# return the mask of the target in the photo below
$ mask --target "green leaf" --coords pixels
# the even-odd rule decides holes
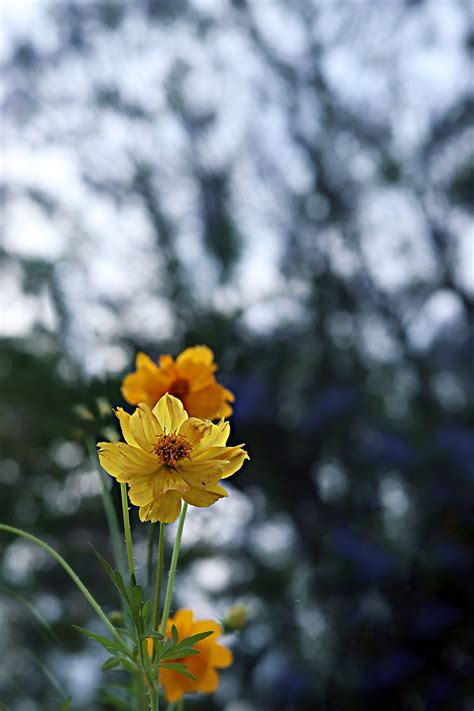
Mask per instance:
[[[142,609],[141,616],[144,626],[147,626],[149,620],[151,609],[152,602],[149,598],[144,604]]]
[[[94,546],[90,544],[91,548],[104,569],[127,604],[129,604],[129,596],[125,584],[121,575],[119,571],[112,568],[112,567],[100,553],[96,550]]]
[[[140,608],[142,603],[143,597],[143,590],[141,585],[135,585],[131,588],[130,595],[130,609],[134,620],[138,623],[140,620]]]
[[[115,694],[108,689],[102,688],[99,693],[100,693],[101,700],[110,704],[119,709],[125,709],[126,711],[130,711],[130,703],[121,697]]]
[[[178,644],[179,636],[178,631],[175,625],[172,625],[171,631],[171,635],[172,641],[176,646]]]
[[[104,662],[100,668],[104,671],[109,670],[118,667],[121,663],[121,658],[119,657],[112,657]]]
[[[197,643],[201,641],[209,636],[214,633],[211,631],[204,632],[182,639],[177,646],[181,646],[192,647]]]
[[[50,640],[52,642],[59,645],[60,641],[51,626],[41,613],[27,600],[23,596],[6,586],[1,585],[0,588],[5,591],[28,609],[36,620],[40,625]]]
[[[150,630],[152,631],[147,632],[145,636],[146,637],[151,637],[158,640],[162,641],[164,638],[163,634],[155,630]]]
[[[68,698],[64,700],[64,701],[59,708],[58,711],[67,711],[71,708],[72,702],[72,697],[68,697]]]
[[[200,650],[192,648],[178,648],[174,647],[169,652],[165,652],[162,656],[162,659],[173,659],[185,657],[200,654]]]
[[[170,669],[179,673],[187,678],[192,679],[190,680],[196,681],[197,679],[187,670],[187,666],[185,664],[173,663],[168,663],[164,664],[160,664],[160,668]]]
[[[83,634],[87,637],[95,641],[105,648],[109,652],[117,650],[125,651],[128,655],[129,651],[125,645],[119,646],[118,642],[110,639],[100,634],[94,633],[86,629],[76,625],[72,625],[73,628],[77,630]]]

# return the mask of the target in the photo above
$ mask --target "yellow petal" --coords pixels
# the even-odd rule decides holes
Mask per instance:
[[[137,443],[132,434],[130,430],[129,422],[130,420],[130,414],[128,413],[119,406],[114,412],[118,419],[120,424],[123,435],[127,443],[131,445],[137,446]]]
[[[121,390],[124,397],[128,402],[135,405],[141,402],[145,402],[152,408],[158,400],[166,391],[169,383],[158,367],[146,353],[138,353],[136,359],[136,371],[125,376],[123,381]]]
[[[191,380],[191,390],[185,398],[185,404],[188,411],[194,416],[204,419],[215,419],[222,416],[221,410],[225,404],[224,388],[217,383],[212,375],[212,381],[204,382],[202,377],[200,381],[189,373],[187,377]]]
[[[153,485],[153,493],[155,498],[158,498],[168,491],[173,490],[182,493],[187,492],[189,488],[188,484],[184,480],[177,472],[163,467],[155,478]]]
[[[225,446],[230,432],[230,427],[229,423],[222,420],[219,423],[215,424],[208,420],[202,420],[195,417],[191,417],[183,423],[180,429],[180,434],[184,435],[193,448],[194,456],[213,445],[218,445]]]
[[[214,466],[221,462],[222,468],[221,478],[225,478],[230,476],[240,469],[246,459],[249,459],[247,452],[242,449],[242,445],[231,447],[211,447],[207,450],[201,451],[195,456],[193,451],[192,460],[189,464],[195,466],[207,462],[210,466]]]
[[[179,471],[184,480],[192,487],[202,489],[202,488],[216,485],[222,477],[226,467],[226,461],[214,461],[206,459],[197,462],[184,460],[179,463]]]
[[[164,433],[168,434],[173,433],[178,431],[183,423],[188,419],[188,415],[184,409],[181,401],[168,393],[166,393],[158,402],[153,409],[153,413],[157,419]]]
[[[199,620],[194,623],[193,628],[192,634],[198,634],[206,631],[210,631],[213,633],[199,643],[198,642],[198,647],[205,644],[214,643],[214,641],[218,636],[222,634],[222,626],[214,620],[205,619],[203,620]]]
[[[191,487],[181,495],[188,504],[199,507],[207,507],[215,503],[219,499],[229,495],[223,487],[217,485],[204,489],[199,489]]]
[[[132,435],[135,440],[141,448],[151,453],[152,452],[158,436],[162,434],[162,430],[156,418],[146,403],[140,403],[137,407],[135,411],[131,416],[129,422],[129,428]]]
[[[181,509],[181,498],[178,492],[174,491],[169,491],[160,499],[155,501],[149,506],[140,507],[139,512],[140,521],[150,521],[155,522],[160,521],[164,523],[171,523],[175,521],[179,514]]]
[[[213,363],[214,359],[214,354],[212,350],[208,347],[203,345],[197,345],[199,346],[190,347],[181,352],[175,361],[179,364],[187,360],[191,360],[196,361],[209,365]]]
[[[132,478],[147,475],[158,469],[159,463],[156,458],[143,450],[138,448],[121,442],[113,443],[100,442],[98,445],[99,449],[99,458],[101,465],[105,471],[122,483],[130,481]]]
[[[217,643],[213,644],[210,650],[210,661],[212,665],[217,668],[225,668],[231,665],[233,661],[233,655],[231,651],[226,647]]]
[[[173,623],[176,627],[179,635],[179,641],[190,635],[194,632],[190,631],[192,624],[193,626],[194,615],[192,609],[179,609],[173,617],[169,619],[167,627],[167,635],[171,635],[171,630]]]
[[[217,672],[210,666],[206,671],[202,678],[199,679],[199,691],[206,693],[211,693],[217,689],[219,685],[219,676]]]

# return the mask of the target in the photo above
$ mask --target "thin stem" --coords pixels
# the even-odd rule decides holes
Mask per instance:
[[[135,573],[131,533],[127,489],[127,485],[123,483],[120,484],[121,492],[121,497],[123,517],[123,521],[125,536],[127,552],[128,565],[131,579],[134,585],[136,580]]]
[[[159,711],[159,693],[153,688],[149,688],[149,711]]]
[[[123,641],[119,634],[102,609],[98,602],[97,602],[79,577],[71,567],[64,559],[61,555],[45,542],[37,537],[22,530],[5,524],[0,524],[0,529],[22,537],[36,544],[45,550],[60,564],[82,593],[96,613],[107,627],[115,639],[119,641],[122,646]]]
[[[184,695],[177,703],[176,707],[176,711],[183,711],[184,709]]]
[[[106,515],[115,563],[119,571],[123,574],[125,569],[121,544],[121,538],[117,515],[110,492],[106,484],[94,444],[92,440],[88,438],[86,444],[89,455],[93,461],[101,484],[101,494],[103,506]]]
[[[158,625],[162,583],[164,555],[165,533],[166,523],[160,523],[158,553],[153,603],[152,624],[152,629],[156,630]]]
[[[170,609],[176,571],[183,528],[187,510],[187,503],[183,502],[174,545],[168,578],[167,588],[161,624],[161,633],[165,636]]]

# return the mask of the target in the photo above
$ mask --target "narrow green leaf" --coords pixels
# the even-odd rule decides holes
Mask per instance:
[[[131,588],[130,595],[130,608],[134,619],[138,624],[140,620],[140,607],[142,603],[143,597],[143,590],[141,585],[136,585]]]
[[[121,663],[121,658],[119,657],[112,657],[104,662],[100,668],[104,671],[109,670],[118,667]]]
[[[87,637],[95,641],[105,648],[107,651],[124,650],[128,653],[128,649],[123,644],[121,648],[116,641],[111,640],[103,635],[92,632],[88,630],[77,625],[72,625],[73,628],[77,630],[83,634]]]
[[[41,613],[27,600],[20,594],[6,586],[0,584],[0,589],[2,589],[27,608],[42,628],[50,640],[50,641],[59,645],[60,641],[51,626]]]
[[[152,601],[149,599],[144,603],[141,614],[142,621],[144,626],[148,626],[151,609]]]
[[[67,711],[71,708],[72,702],[72,697],[68,697],[68,698],[64,700],[64,701],[59,708],[58,711]]]
[[[197,643],[210,636],[214,632],[210,631],[205,632],[201,633],[185,638],[179,642],[179,646],[193,647]]]
[[[152,631],[147,632],[145,636],[146,637],[152,637],[152,638],[160,640],[160,641],[164,639],[164,636],[159,632],[155,630],[150,630]]]
[[[102,688],[100,691],[101,700],[110,704],[119,709],[123,709],[127,711],[130,711],[130,704],[125,700],[116,694],[107,689]]]
[[[89,544],[97,558],[108,575],[111,579],[120,594],[128,604],[129,598],[127,590],[122,577],[118,570],[114,570],[108,562],[97,550],[92,544]]]
[[[192,679],[190,680],[196,681],[197,679],[187,670],[187,666],[185,664],[171,663],[161,664],[159,668],[170,669],[179,673],[187,678]]]
[[[196,649],[192,648],[175,648],[168,652],[162,655],[162,659],[175,659],[195,655],[200,653],[200,651]]]
[[[176,646],[178,644],[179,636],[178,631],[175,625],[172,625],[171,631],[171,635],[172,641]]]

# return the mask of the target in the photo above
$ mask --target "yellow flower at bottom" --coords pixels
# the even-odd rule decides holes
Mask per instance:
[[[211,693],[217,689],[219,684],[219,673],[215,670],[231,666],[233,659],[232,651],[217,641],[223,630],[220,625],[212,620],[202,620],[194,621],[193,611],[188,609],[181,609],[176,612],[175,616],[168,620],[166,636],[171,637],[171,629],[173,625],[177,628],[179,640],[182,640],[193,635],[208,631],[213,632],[208,637],[194,645],[194,649],[199,650],[199,654],[172,660],[172,663],[181,663],[186,664],[188,670],[197,680],[192,680],[171,669],[161,668],[159,678],[160,684],[163,688],[166,699],[170,703],[181,699],[184,694],[200,692],[207,694]],[[148,649],[150,654],[153,646],[152,641],[148,639]]]
[[[131,416],[119,407],[116,412],[126,442],[102,442],[98,444],[100,462],[105,471],[122,483],[129,484],[129,498],[132,504],[139,506],[140,521],[146,521],[170,523],[176,519],[181,509],[181,500],[198,507],[208,507],[221,498],[227,496],[227,492],[218,482],[239,470],[248,456],[242,445],[227,447],[226,443],[230,432],[230,424],[222,420],[217,424],[188,416],[181,401],[166,393],[152,410],[144,403],[140,403]]]
[[[147,355],[141,352],[136,355],[136,371],[125,376],[122,385],[122,395],[132,406],[144,401],[149,407],[154,407],[158,400],[167,392],[181,400],[189,415],[212,420],[232,415],[231,402],[235,401],[233,393],[219,384],[216,380],[214,374],[217,369],[212,350],[206,346],[201,345],[185,349],[175,360],[169,355],[161,355],[157,364]]]

